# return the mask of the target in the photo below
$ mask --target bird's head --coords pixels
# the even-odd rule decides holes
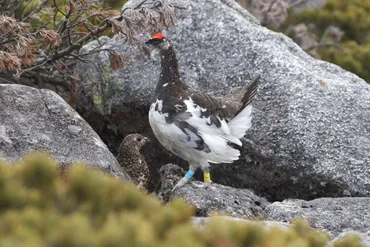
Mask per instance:
[[[142,135],[135,133],[134,133],[126,136],[123,141],[124,145],[128,145],[139,148],[139,149],[147,143],[150,142],[149,138],[146,137]]]
[[[167,38],[164,34],[160,33],[155,33],[152,37],[152,38],[147,41],[146,44],[151,46],[160,51],[165,51],[169,49],[171,45],[170,41]]]

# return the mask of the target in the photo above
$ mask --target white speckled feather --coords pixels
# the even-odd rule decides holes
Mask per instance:
[[[242,147],[242,144],[238,137],[234,136],[230,127],[227,122],[223,119],[221,120],[217,115],[217,119],[221,122],[221,127],[218,127],[212,124],[212,125],[206,124],[210,122],[210,118],[201,118],[201,111],[208,110],[202,108],[199,106],[195,107],[196,105],[193,100],[190,98],[184,101],[187,107],[187,112],[191,113],[192,117],[188,118],[186,121],[191,125],[195,127],[203,134],[216,135],[225,139],[226,140],[236,144]],[[240,128],[237,124],[243,124],[239,121],[234,123],[233,127]]]
[[[212,163],[231,163],[235,160],[239,159],[240,151],[228,145],[228,141],[233,140],[237,140],[241,143],[239,139],[231,135],[232,133],[227,124],[226,121],[223,121],[223,129],[215,126],[205,124],[206,118],[201,118],[196,115],[200,108],[194,109],[188,107],[189,112],[192,113],[192,117],[187,117],[185,118],[183,113],[176,115],[177,120],[184,121],[190,124],[198,130],[203,140],[210,150],[210,152],[205,152],[201,150],[194,149],[197,147],[197,143],[200,139],[197,135],[188,129],[185,129],[186,134],[178,127],[173,123],[167,123],[165,117],[169,114],[162,114],[154,109],[155,104],[153,104],[150,109],[149,114],[149,121],[155,135],[161,144],[170,151],[188,160],[191,160],[195,158],[204,159]],[[225,129],[230,134],[228,135],[225,134]],[[161,102],[156,102],[160,104],[161,106]]]

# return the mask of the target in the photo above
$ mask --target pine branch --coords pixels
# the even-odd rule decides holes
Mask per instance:
[[[26,21],[35,14],[41,11],[45,6],[48,1],[49,0],[43,0],[43,2],[36,8],[31,11],[27,16],[23,17],[21,21],[24,22]]]
[[[93,64],[98,69],[98,65],[87,57],[92,54],[104,51],[109,53],[112,69],[117,69],[123,66],[124,57],[111,49],[102,48],[103,43],[88,52],[80,53],[81,47],[93,39],[97,39],[104,32],[111,30],[115,34],[120,34],[130,42],[142,48],[143,44],[138,37],[143,33],[151,32],[172,26],[175,21],[175,9],[182,8],[157,0],[143,0],[137,5],[125,8],[120,14],[113,11],[102,11],[91,14],[89,2],[82,2],[69,0],[65,9],[58,5],[56,0],[50,2],[43,0],[39,6],[28,13],[21,15],[21,20],[26,21],[34,16],[39,17],[42,8],[51,4],[50,11],[42,12],[43,16],[50,15],[51,21],[40,23],[39,27],[32,27],[33,32],[28,31],[28,26],[19,20],[9,17],[1,19],[0,14],[0,53],[9,61],[14,58],[19,59],[9,66],[0,59],[0,73],[6,73],[9,79],[12,74],[14,79],[19,80],[23,77],[28,78],[34,77],[36,81],[43,79],[60,84],[66,84],[66,78],[74,78],[72,72],[77,61]],[[9,6],[15,6],[10,13],[13,13],[25,0],[1,0]],[[9,28],[9,32],[4,32],[1,28],[2,20]],[[14,53],[9,53],[7,49],[13,49]],[[59,12],[63,17],[59,18]],[[55,77],[53,81],[50,77]]]

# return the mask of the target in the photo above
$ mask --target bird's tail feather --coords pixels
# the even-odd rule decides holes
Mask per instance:
[[[245,134],[245,133],[251,126],[252,114],[252,107],[253,106],[249,105],[246,107],[228,123],[233,136],[237,137],[238,139],[242,138]]]
[[[242,105],[240,109],[235,115],[235,116],[239,114],[244,108],[248,106],[254,97],[257,91],[259,80],[261,76],[259,75],[256,76],[256,77],[252,79],[252,82],[245,86],[241,91],[235,98],[237,101],[242,103]]]
[[[232,146],[228,145],[228,143],[222,136],[214,135],[206,133],[202,133],[205,143],[207,143],[211,151],[210,153],[205,154],[205,156],[208,162],[213,163],[231,163],[236,160],[238,160],[240,155],[240,151],[239,150],[232,147]]]
[[[232,133],[232,135],[240,139],[244,136],[246,131],[250,128],[251,124],[252,116],[252,107],[250,104],[255,95],[257,91],[258,83],[261,75],[257,75],[252,81],[252,82],[247,85],[244,89],[241,94],[240,94],[236,97],[242,104],[241,108],[240,109],[235,115],[235,116],[228,124]]]

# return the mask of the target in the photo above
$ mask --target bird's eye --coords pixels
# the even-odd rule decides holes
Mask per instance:
[[[142,136],[138,136],[137,135],[136,140],[140,142],[142,140]]]

